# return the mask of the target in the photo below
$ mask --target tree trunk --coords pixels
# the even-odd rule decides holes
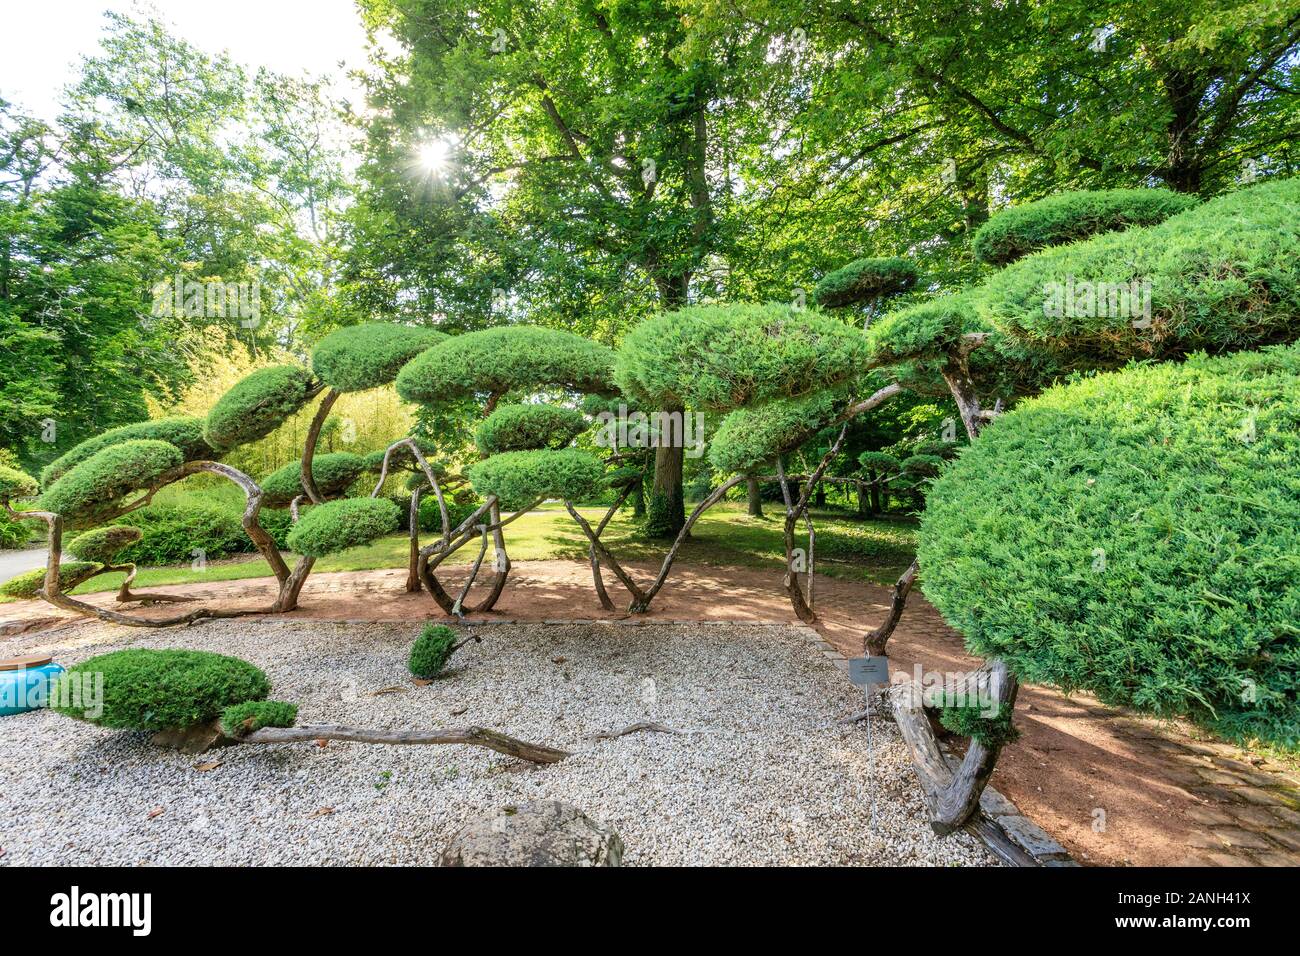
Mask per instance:
[[[685,524],[685,514],[683,484],[684,449],[680,444],[675,446],[661,446],[656,449],[654,481],[649,498],[645,531],[649,537],[667,539],[674,538]]]
[[[826,505],[826,497],[825,486],[822,484],[818,484],[815,494],[815,506],[823,509]]]
[[[643,466],[642,475],[637,479],[632,492],[633,512],[633,517],[634,521],[639,521],[645,518],[646,512],[646,499],[645,470]]]
[[[763,517],[760,483],[756,477],[751,476],[747,478],[747,512],[750,517]]]
[[[857,507],[857,514],[859,518],[864,518],[869,517],[872,513],[871,507],[870,486],[860,481],[856,483]]]

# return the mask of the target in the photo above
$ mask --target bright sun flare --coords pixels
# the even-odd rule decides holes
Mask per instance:
[[[435,139],[427,142],[420,147],[418,151],[420,164],[426,172],[435,173],[442,171],[447,165],[451,155],[452,145],[447,139]]]

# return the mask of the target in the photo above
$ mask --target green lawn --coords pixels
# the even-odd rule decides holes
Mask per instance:
[[[915,543],[914,524],[904,519],[859,521],[838,510],[814,511],[817,528],[816,570],[835,577],[891,584],[912,559]],[[694,527],[691,540],[684,545],[678,560],[690,563],[780,568],[784,558],[781,517],[774,506],[763,519],[748,518],[741,504],[725,503],[713,507]],[[518,519],[505,530],[512,560],[559,558],[586,559],[586,539],[561,506],[545,506]],[[219,581],[268,576],[271,570],[259,556],[210,564],[202,573],[183,565],[140,570],[135,585],[137,590],[153,585]],[[318,561],[314,570],[324,572],[406,567],[407,537],[396,535]],[[627,511],[613,520],[602,538],[619,559],[659,561],[666,545],[641,539]],[[102,575],[76,589],[76,594],[117,589],[123,575]],[[449,559],[448,563],[471,563],[478,549],[468,545]],[[593,523],[603,512],[598,509],[580,509]]]

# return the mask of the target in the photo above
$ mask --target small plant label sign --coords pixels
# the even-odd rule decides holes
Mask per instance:
[[[884,656],[868,656],[849,659],[849,677],[854,686],[865,687],[878,684],[887,684],[889,680],[888,658]]]

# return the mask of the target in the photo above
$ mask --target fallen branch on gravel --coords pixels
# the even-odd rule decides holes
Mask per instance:
[[[454,728],[425,731],[403,731],[374,730],[336,725],[310,725],[285,728],[264,727],[238,739],[239,744],[270,744],[325,740],[335,740],[394,745],[416,745],[461,744],[482,747],[537,763],[547,764],[558,762],[570,754],[566,751],[531,743],[480,727]]]
[[[680,735],[684,732],[653,722],[638,722],[629,725],[619,730],[595,734],[592,738],[597,740],[614,739],[641,732],[647,732]]]

